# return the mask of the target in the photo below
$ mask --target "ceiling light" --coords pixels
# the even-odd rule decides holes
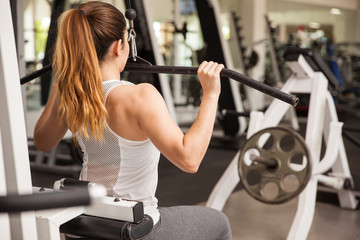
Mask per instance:
[[[341,10],[337,8],[332,8],[330,11],[330,13],[336,15],[340,15],[341,14]]]
[[[320,23],[316,22],[309,22],[308,26],[311,28],[315,29],[319,29],[320,27]]]

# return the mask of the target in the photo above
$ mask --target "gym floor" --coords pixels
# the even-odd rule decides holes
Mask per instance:
[[[193,174],[185,173],[178,169],[162,156],[159,165],[159,182],[157,194],[160,206],[187,205],[205,205],[208,198],[213,188],[235,155],[238,150],[233,146],[239,146],[244,141],[242,138],[229,140],[214,138],[197,173]],[[233,233],[233,239],[262,240],[273,240],[285,239],[290,229],[297,207],[297,198],[283,204],[277,205],[264,204],[250,197],[243,189],[240,182],[222,210],[229,218]],[[325,191],[318,191],[315,213],[308,240],[360,240],[360,206],[355,210],[343,209],[339,207],[336,194]],[[73,173],[46,171],[32,167],[32,180],[34,186],[52,187],[53,182],[63,177],[78,177]],[[345,147],[348,155],[350,168],[355,182],[355,193],[360,197],[360,163],[358,158],[359,148],[344,138]],[[358,120],[353,118],[347,118],[345,123],[354,127]],[[67,147],[60,148],[60,153],[67,151]],[[355,133],[353,137],[360,137],[360,133]]]
[[[280,205],[269,205],[256,201],[243,191],[237,191],[232,194],[224,208],[223,212],[229,217],[232,228],[234,240],[246,239],[249,240],[275,240],[286,239],[288,233],[290,229],[297,207],[297,198]],[[317,202],[313,222],[308,236],[308,240],[360,240],[360,214],[359,210],[352,210],[342,209],[337,205],[329,203]]]

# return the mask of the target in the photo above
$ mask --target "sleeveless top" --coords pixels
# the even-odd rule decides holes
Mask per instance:
[[[80,179],[85,180],[104,185],[107,190],[107,195],[130,200],[142,201],[144,205],[144,213],[150,215],[153,219],[155,225],[159,219],[158,201],[155,195],[158,182],[158,166],[160,155],[159,151],[149,139],[142,141],[134,141],[123,138],[118,135],[108,125],[104,131],[104,142],[102,143],[94,139],[87,139],[77,136],[77,139],[83,153],[83,167],[80,174]],[[130,82],[118,80],[109,80],[103,82],[103,88],[105,96],[105,102],[111,90],[120,85],[133,85]]]

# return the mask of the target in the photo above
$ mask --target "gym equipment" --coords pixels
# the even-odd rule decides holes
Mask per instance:
[[[124,221],[137,222],[141,221],[144,215],[143,207],[143,203],[138,201],[133,201],[121,199],[114,197],[107,197],[101,199],[96,205],[96,206],[85,210],[85,214],[100,217],[114,219],[120,219]],[[98,187],[98,185],[91,182],[68,178],[64,178],[54,182],[53,191],[69,191],[80,190],[85,188],[90,190],[94,188]]]
[[[241,18],[233,11],[231,12],[231,17],[235,30],[235,35],[237,40],[237,44],[239,56],[240,58],[240,68],[241,68],[244,75],[248,76],[248,70],[255,66],[259,59],[258,55],[253,49],[249,55],[246,55],[246,48],[242,43],[244,38],[241,34],[242,27],[240,26],[240,22]]]
[[[229,69],[223,69],[220,74],[221,77],[226,77],[242,83],[248,86],[258,90],[264,93],[279,99],[292,105],[296,106],[299,100],[294,96],[289,95],[267,85],[252,79],[234,71]],[[188,74],[197,75],[197,67],[192,67],[170,66],[157,66],[145,65],[127,64],[124,71],[154,72],[158,73],[181,74]]]
[[[10,1],[1,1],[0,16],[0,31],[7,34],[0,34],[0,130],[0,195],[5,196],[11,193],[21,195],[30,194],[32,191],[29,159],[23,107],[21,89],[17,82],[12,79],[19,79],[19,71],[16,53],[14,33],[10,5]],[[1,238],[6,239],[37,239],[35,215],[31,210],[30,212],[15,214],[0,214]]]
[[[221,112],[221,115],[225,116],[228,115],[245,117],[249,118],[250,116],[250,112],[239,112],[232,110],[223,109]]]
[[[220,8],[217,0],[206,1],[200,0],[194,0],[195,3],[204,41],[204,55],[199,57],[199,63],[203,60],[212,60],[223,64],[228,68],[233,69],[233,64],[229,47],[222,34],[222,31],[220,17]],[[219,110],[226,109],[236,110],[241,112],[244,111],[243,105],[239,89],[240,87],[238,83],[232,81],[227,77],[222,77],[221,89],[222,89],[219,99]],[[237,118],[235,117],[227,116],[218,119],[221,126],[226,136],[234,136],[238,134],[241,134],[246,130],[247,124],[244,118]]]
[[[144,214],[144,207],[142,202],[122,199],[114,197],[105,197],[103,196],[88,207],[83,207],[76,209],[71,208],[65,209],[41,211],[37,211],[36,215],[38,223],[38,236],[42,239],[60,239],[60,233],[67,234],[73,236],[100,239],[119,239],[123,240],[140,239],[147,235],[152,229],[153,225],[153,221],[151,217]],[[54,182],[54,189],[49,191],[53,191],[60,194],[77,194],[86,190],[96,189],[99,185],[86,181],[82,181],[75,179],[64,178]],[[104,196],[106,191],[103,187]]]
[[[65,0],[54,0],[52,4],[51,18],[50,23],[47,40],[46,43],[45,55],[42,62],[43,65],[47,65],[51,63],[50,58],[51,60],[51,52],[54,46],[55,46],[57,31],[57,27],[58,19],[63,12],[64,12],[66,4],[67,4]],[[41,104],[42,106],[46,105],[50,93],[51,87],[51,85],[52,75],[49,73],[41,76]]]
[[[359,42],[354,42],[350,43],[348,42],[340,43],[333,45],[330,41],[326,46],[328,56],[326,59],[326,61],[330,67],[336,78],[338,82],[338,88],[334,90],[334,96],[336,100],[337,104],[337,109],[353,116],[358,117],[360,116],[359,112],[360,100],[359,95],[360,91],[359,82],[359,76],[358,72],[359,68],[356,63],[360,60],[357,54],[359,47]],[[343,135],[347,137],[349,135]]]
[[[153,221],[151,217],[144,214],[144,207],[142,202],[123,199],[115,197],[103,197],[90,207],[84,209],[83,214],[80,215],[58,226],[62,234],[69,234],[74,237],[81,237],[99,239],[121,239],[125,240],[129,239],[141,239],[147,235],[152,229],[153,225]],[[97,185],[88,181],[84,181],[73,179],[64,178],[54,182],[54,191],[76,192],[82,189],[91,189],[97,186]]]
[[[59,239],[60,233],[69,234],[73,237],[80,237],[100,239],[119,239],[126,240],[141,239],[151,231],[153,226],[153,221],[151,217],[144,214],[144,207],[142,202],[126,200],[113,197],[106,197],[106,189],[102,186],[86,181],[82,181],[75,179],[64,179],[66,178],[54,182],[54,189],[37,188],[33,187],[34,194],[22,195],[13,195],[0,197],[0,213],[15,213],[36,210],[38,236],[41,239]],[[78,206],[89,206],[85,208]],[[58,208],[60,208],[67,208],[64,210]]]
[[[310,153],[301,135],[294,131],[283,127],[273,127],[264,129],[254,134],[247,140],[242,148],[239,158],[239,175],[242,180],[243,187],[254,198],[264,203],[275,204],[283,203],[292,199],[300,194],[307,184],[311,176],[312,170],[312,165]],[[257,181],[251,182],[251,178],[257,175]]]
[[[0,196],[0,213],[15,213],[27,211],[60,208],[79,206],[87,206],[102,198],[106,196],[106,190],[103,186],[97,185],[90,188],[82,188],[77,191],[71,192],[56,192],[48,190],[44,188],[38,188],[34,187],[34,194],[16,195]]]
[[[267,31],[270,57],[271,59],[272,71],[274,75],[275,86],[276,85],[281,84],[283,81],[281,71],[279,64],[280,63],[279,59],[278,50],[276,47],[274,36],[274,31],[276,31],[272,28],[271,23],[268,17],[269,16],[265,16],[266,25]]]
[[[132,61],[136,61],[137,52],[136,43],[136,33],[134,29],[134,25],[133,21],[136,17],[136,11],[133,9],[129,8],[125,13],[125,17],[129,20],[130,30],[129,28],[128,42],[129,40],[130,50],[129,57]]]
[[[282,91],[252,79],[239,73],[226,68],[221,71],[220,76],[227,77],[251,87],[271,96],[279,99],[285,102],[294,106],[298,105],[298,98],[292,95],[282,92]],[[137,72],[157,73],[180,74],[186,74],[197,75],[197,67],[168,66],[161,66],[149,65],[142,63],[132,63],[130,62],[126,64],[124,71]],[[21,84],[28,82],[40,75],[46,72],[51,70],[51,65],[49,65],[35,72],[20,79]],[[139,57],[135,59],[142,59],[141,62],[148,62]]]
[[[194,7],[191,1],[187,1],[173,0],[173,20],[169,22],[173,27],[172,31],[167,30],[164,32],[173,34],[173,41],[169,44],[164,45],[169,53],[168,60],[166,65],[179,65],[181,57],[183,60],[187,59],[191,65],[198,65],[198,60],[196,54],[196,52],[191,45],[186,42],[188,33],[195,33],[198,31],[189,31],[188,27],[188,14],[194,13]],[[191,77],[185,78],[180,75],[174,75],[172,78],[172,93],[177,110],[181,108],[180,112],[184,109],[183,106],[199,106],[202,93],[200,83],[196,77]],[[188,121],[183,114],[179,116],[184,120],[179,122],[180,126]],[[180,22],[181,14],[184,14],[186,19],[182,24]],[[190,55],[183,56],[184,52],[189,52]],[[179,48],[183,45],[183,49]],[[194,114],[192,114],[192,119],[193,119]]]
[[[337,193],[339,201],[341,207],[355,209],[358,203],[354,194],[351,190],[353,184],[353,180],[349,169],[348,162],[341,133],[342,123],[338,119],[333,98],[328,89],[328,84],[330,80],[329,70],[320,57],[317,56],[312,50],[306,49],[289,48],[284,55],[290,68],[292,69],[293,73],[283,86],[282,91],[295,94],[306,94],[310,95],[309,109],[308,113],[305,137],[305,141],[310,153],[313,165],[310,179],[299,196],[297,211],[287,238],[288,240],[306,239],[309,232],[314,215],[318,182],[330,188]],[[226,201],[240,180],[238,161],[240,154],[240,150],[234,158],[214,188],[208,199],[206,206],[221,210],[224,206]],[[247,137],[249,138],[258,131],[265,128],[277,126],[285,115],[290,110],[290,105],[286,105],[275,98],[264,113],[255,111],[251,112],[248,132]],[[320,160],[320,154],[323,136],[326,149],[324,156]],[[247,181],[243,177],[240,181]]]
[[[135,57],[139,55],[145,59],[153,64],[160,65],[164,65],[164,59],[161,53],[154,33],[155,32],[150,30],[153,29],[153,24],[151,12],[151,4],[147,1],[143,0],[135,1],[126,0],[128,1],[124,1],[126,7],[125,16],[129,18],[131,30],[130,31],[132,37],[130,42],[131,48],[131,56],[128,61],[139,63],[140,59]],[[130,72],[127,76],[127,80],[134,83],[145,82],[153,84],[162,95],[168,108],[170,115],[176,123],[178,122],[170,86],[170,82],[168,76],[163,74],[143,74],[135,72]],[[135,39],[137,36],[136,42],[135,44]]]
[[[64,234],[68,234],[72,237],[66,237],[66,239],[96,239],[119,240],[130,240],[143,239],[151,231],[153,226],[153,222],[150,216],[146,215],[143,218],[140,222],[136,223],[114,220],[112,219],[100,218],[87,215],[81,215],[60,226],[60,232]]]
[[[275,36],[275,29],[271,26],[271,22],[268,17],[269,16],[265,15],[265,20],[266,24],[269,53],[271,61],[271,74],[272,72],[274,78],[272,83],[267,79],[268,84],[279,88],[283,85],[284,79],[288,78],[288,75],[284,66],[285,64],[284,60],[279,56],[281,51],[277,46]],[[292,125],[292,127],[296,130],[300,129],[299,128],[299,124],[298,123],[295,109],[291,109],[288,114],[288,118],[290,118]]]

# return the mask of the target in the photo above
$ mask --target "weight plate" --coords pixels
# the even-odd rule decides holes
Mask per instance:
[[[294,131],[283,127],[273,127],[264,129],[256,133],[246,141],[241,151],[239,158],[239,173],[244,189],[254,198],[262,202],[270,204],[279,204],[290,200],[299,195],[306,186],[311,176],[312,170],[312,161],[310,156],[310,152],[306,144],[301,135]],[[277,161],[277,167],[269,167],[266,162],[273,162]],[[269,159],[272,161],[265,161]]]

